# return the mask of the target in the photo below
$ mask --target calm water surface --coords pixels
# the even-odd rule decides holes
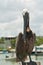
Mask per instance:
[[[0,54],[0,65],[19,65],[21,64],[14,62],[16,61],[11,61],[5,60],[6,55],[11,56],[11,53],[7,54]],[[37,61],[42,63],[40,64],[43,65],[43,56],[37,56],[37,57],[34,55],[31,56],[33,61]]]

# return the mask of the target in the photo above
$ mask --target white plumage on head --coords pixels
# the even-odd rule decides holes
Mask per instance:
[[[25,10],[24,8],[22,13],[24,16],[26,12],[29,12],[29,10],[25,8]]]

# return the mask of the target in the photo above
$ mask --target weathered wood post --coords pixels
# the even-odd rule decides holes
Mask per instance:
[[[33,62],[25,62],[21,64],[23,65],[41,65],[41,63],[40,62],[36,62],[32,61]]]

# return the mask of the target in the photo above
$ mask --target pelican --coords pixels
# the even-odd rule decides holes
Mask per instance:
[[[36,39],[35,32],[34,34],[30,28],[29,23],[29,12],[28,14],[27,10],[23,16],[24,22],[24,34],[21,32],[19,33],[17,38],[16,41],[16,52],[17,60],[20,60],[25,61],[27,57],[28,54],[29,56],[30,61],[32,61],[31,58],[31,54],[34,47],[34,43]]]

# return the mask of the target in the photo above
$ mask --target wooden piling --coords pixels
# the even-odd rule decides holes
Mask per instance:
[[[40,62],[36,62],[37,65],[41,65],[41,63]]]
[[[41,65],[41,63],[40,62],[36,62],[32,61],[33,62],[23,62],[22,65]]]

